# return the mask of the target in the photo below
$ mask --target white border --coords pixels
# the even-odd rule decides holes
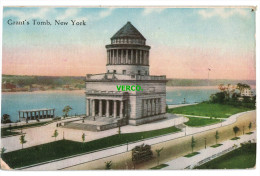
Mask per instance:
[[[203,0],[205,1],[197,0],[158,0],[0,0],[0,39],[2,39],[2,28],[3,10],[3,6],[109,6],[122,7],[135,6],[139,7],[146,6],[150,7],[153,6],[162,6],[167,7],[172,6],[189,7],[191,6],[196,7],[219,6],[257,6],[256,15],[256,63],[257,68],[256,70],[257,82],[256,89],[257,99],[258,105],[260,101],[259,94],[260,96],[259,86],[258,82],[259,82],[260,71],[259,70],[259,62],[260,47],[259,38],[260,26],[259,28],[260,20],[260,8],[260,1],[254,0],[255,1],[249,0],[217,0],[219,1],[211,0]],[[260,148],[257,144],[257,169],[251,170],[207,170],[199,171],[195,170],[169,171],[116,171],[112,172],[104,171],[76,171],[40,172],[20,172],[0,171],[0,172],[6,176],[17,174],[20,176],[27,176],[44,175],[48,174],[53,175],[66,175],[70,176],[75,174],[80,175],[111,175],[115,176],[124,174],[124,175],[133,175],[131,174],[146,176],[144,175],[155,176],[162,174],[166,176],[178,175],[185,176],[188,174],[192,174],[192,176],[208,176],[209,174],[213,176],[220,176],[218,175],[227,176],[238,176],[242,175],[255,176],[260,176],[260,166],[259,162],[260,154]],[[0,52],[0,56],[2,61],[2,42],[1,40]],[[0,62],[0,70],[2,73],[2,62]],[[259,141],[259,129],[256,134]],[[259,126],[259,120],[257,120],[257,126]]]

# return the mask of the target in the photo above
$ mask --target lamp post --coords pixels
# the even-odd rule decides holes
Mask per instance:
[[[128,150],[128,139],[127,141],[127,152]]]
[[[205,150],[207,146],[207,138],[205,136],[204,140],[205,144]]]

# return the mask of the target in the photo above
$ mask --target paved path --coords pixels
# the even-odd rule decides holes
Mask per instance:
[[[172,105],[168,105],[168,108],[171,108],[169,109],[174,108],[186,106],[195,105],[199,103],[193,103],[191,104],[182,104]]]
[[[24,168],[24,170],[56,170],[79,164],[84,163],[98,159],[113,155],[122,153],[126,151],[126,145],[122,146],[120,146],[108,149],[102,150],[97,152],[80,155],[72,158],[69,158],[40,165],[34,166],[28,168]],[[178,138],[193,134],[212,129],[219,127],[220,126],[212,125],[200,128],[187,128],[186,130],[186,135],[185,133],[185,129],[181,132],[176,133],[154,138],[141,141],[132,143],[128,145],[129,151],[137,145],[139,145],[143,143],[151,145]],[[228,125],[234,123],[238,117],[246,113],[247,112],[241,112],[243,113],[236,114],[232,116],[223,124],[221,125]]]
[[[48,125],[44,126],[25,129],[23,131],[26,135],[27,143],[24,144],[24,149],[33,146],[40,145],[45,143],[54,142],[53,134],[55,129],[57,129],[59,134],[57,140],[63,139],[63,135],[64,133],[64,138],[69,140],[82,142],[82,133],[86,133],[86,142],[98,139],[117,134],[118,128],[108,130],[99,132],[93,132],[81,130],[72,129],[64,128],[56,128],[56,122],[55,122]],[[157,121],[150,123],[138,126],[133,126],[129,125],[121,127],[121,133],[131,133],[138,132],[155,130],[165,128],[182,124],[189,120],[182,116],[171,114],[166,114],[167,118],[163,120]],[[20,135],[14,136],[1,139],[1,147],[5,147],[7,149],[6,153],[7,152],[13,151],[21,149],[20,139]],[[73,118],[57,122],[60,123],[65,121],[76,120],[80,118]]]
[[[240,146],[240,143],[256,140],[256,133],[254,130],[254,133],[250,135],[245,134],[245,135],[240,136],[240,139],[238,140],[228,140],[224,142],[222,142],[223,145],[219,147],[216,148],[208,147],[197,152],[201,153],[190,158],[183,157],[177,158],[169,162],[165,163],[166,164],[170,165],[161,169],[165,170],[169,170],[178,169],[176,170],[184,169],[189,166],[192,166],[205,159],[221,152],[235,145]]]

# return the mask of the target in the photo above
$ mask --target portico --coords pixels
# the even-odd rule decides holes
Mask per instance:
[[[128,102],[127,100],[119,99],[113,99],[95,98],[87,98],[86,101],[86,116],[89,117],[89,116],[96,117],[96,116],[99,117],[116,118],[120,118],[127,117]]]

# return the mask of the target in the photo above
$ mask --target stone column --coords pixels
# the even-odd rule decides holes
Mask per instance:
[[[109,100],[106,100],[106,117],[109,117]]]
[[[117,50],[116,60],[116,64],[118,64],[119,56],[119,50],[117,48],[116,52]]]
[[[123,49],[119,50],[121,51],[121,57],[119,65],[120,64],[124,64],[124,60],[123,56],[124,54],[124,50]]]
[[[99,100],[99,116],[102,117],[102,100]]]
[[[115,119],[117,116],[117,102],[118,101],[114,100],[114,115],[113,113]]]
[[[140,50],[140,64],[143,65],[143,50]]]
[[[46,118],[48,118],[48,109],[46,112]]]
[[[142,115],[140,116],[144,117],[144,100],[142,100],[142,109],[141,107],[142,111]]]
[[[149,65],[149,51],[147,51],[147,65]]]
[[[24,111],[23,114],[23,118],[25,118],[24,115]]]
[[[26,112],[26,119],[30,120],[29,119],[28,116],[28,112]]]
[[[86,116],[89,116],[90,114],[90,100],[88,99],[86,99]]]
[[[131,49],[131,63],[129,64],[133,64],[133,49]]]
[[[138,64],[138,51],[137,49],[135,54],[136,56],[136,61],[135,59],[136,63],[134,64]]]
[[[55,118],[55,109],[53,109],[53,118]]]
[[[109,64],[109,50],[107,50],[107,64]]]
[[[147,111],[146,115],[149,116],[149,100],[147,99],[146,101]]]
[[[112,64],[112,50],[109,50],[110,56],[110,64]]]
[[[120,118],[123,118],[123,100],[121,100],[120,103]]]
[[[161,114],[162,113],[161,108],[161,99],[159,97],[158,104],[158,112]]]
[[[147,56],[147,51],[145,51],[145,55],[144,59],[145,61],[145,65],[148,65]]]
[[[126,99],[125,103],[124,116],[125,117],[127,117],[128,111],[128,101]]]
[[[128,64],[128,50],[126,50],[125,57],[125,64]]]
[[[156,116],[157,112],[157,99],[154,99],[154,113]]]
[[[92,115],[94,118],[95,114],[95,99],[93,99],[92,102]]]
[[[153,99],[150,100],[151,104],[151,115],[154,115],[153,103]]]
[[[115,50],[113,48],[112,53],[113,56],[112,57],[112,64],[115,64]]]

